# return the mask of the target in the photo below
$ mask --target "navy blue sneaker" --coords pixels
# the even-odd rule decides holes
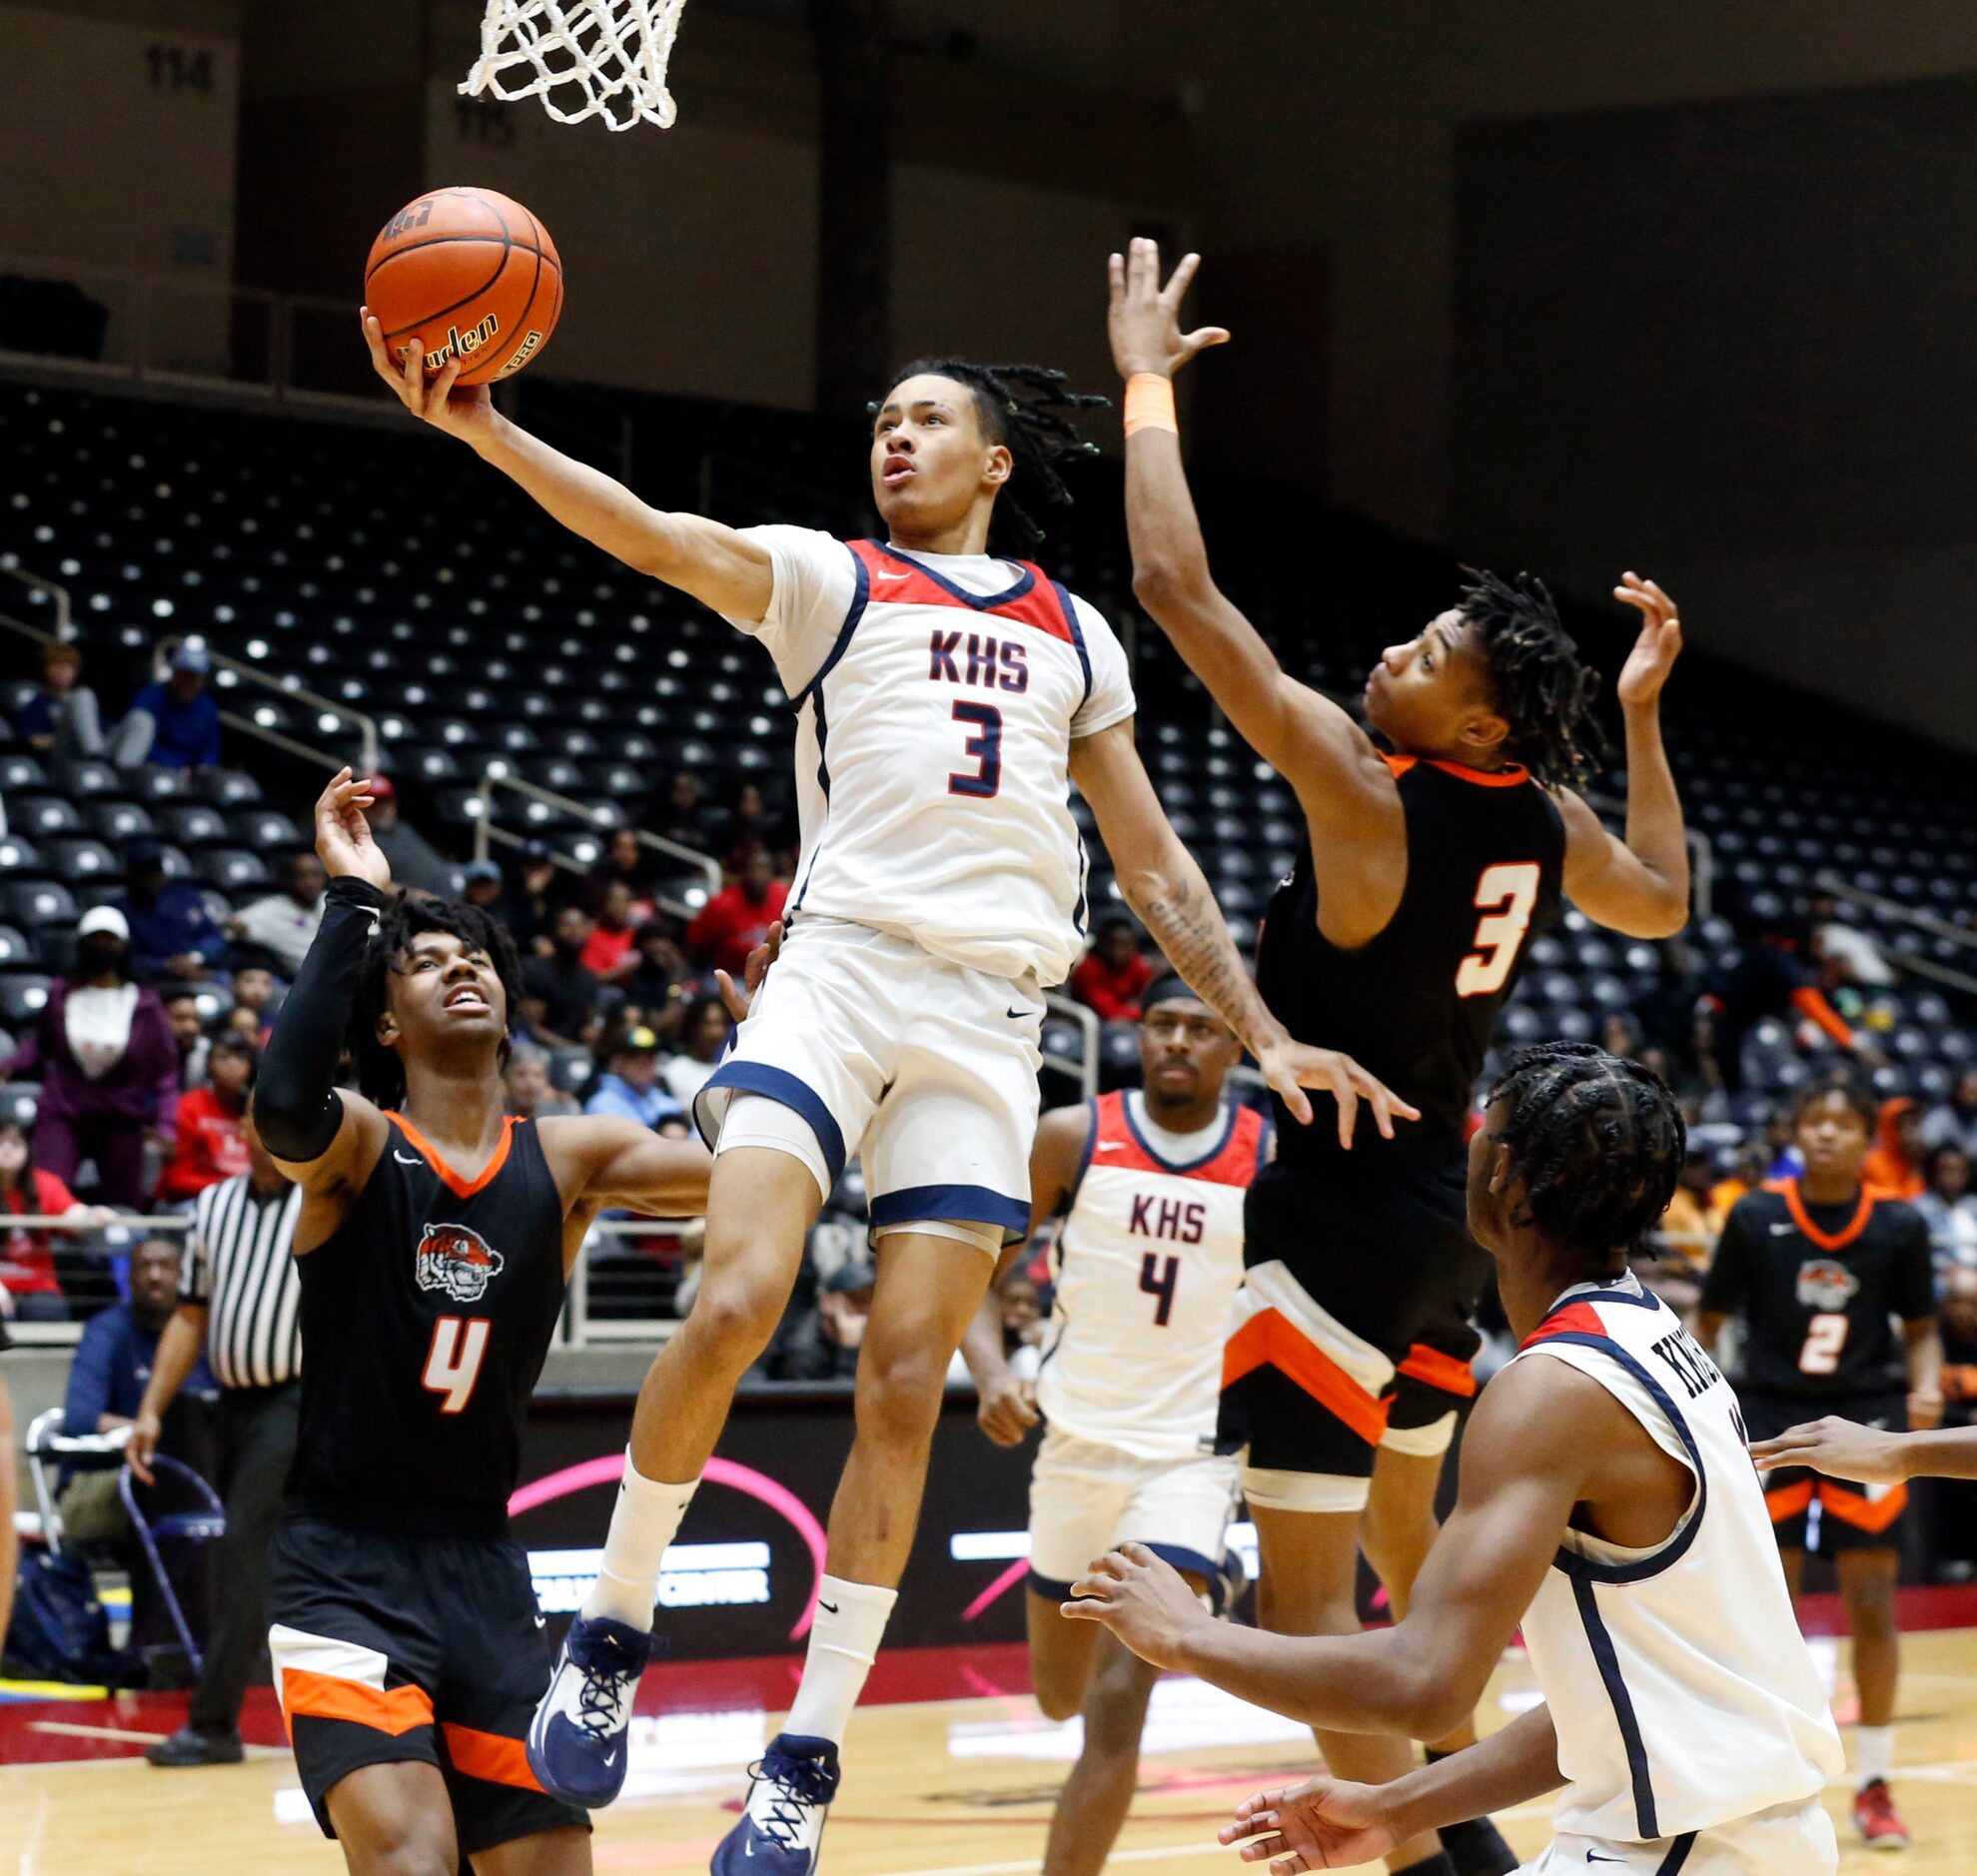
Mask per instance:
[[[716,1848],[711,1863],[712,1876],[814,1876],[828,1807],[836,1793],[840,1776],[837,1746],[825,1739],[784,1733],[771,1740],[761,1761],[751,1769],[751,1785],[741,1819]]]
[[[628,1728],[638,1681],[651,1653],[652,1635],[607,1617],[575,1618],[570,1625],[549,1684],[532,1717],[525,1743],[526,1762],[548,1795],[568,1804],[586,1808],[606,1806],[618,1796],[626,1773]]]

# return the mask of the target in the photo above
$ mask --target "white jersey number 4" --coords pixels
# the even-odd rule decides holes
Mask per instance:
[[[1486,914],[1479,921],[1474,940],[1477,950],[1463,959],[1455,979],[1459,997],[1495,994],[1506,982],[1526,934],[1540,883],[1540,866],[1533,862],[1492,864],[1482,872],[1473,903]]]
[[[422,1381],[427,1390],[443,1396],[440,1411],[455,1415],[465,1410],[477,1385],[491,1333],[491,1322],[487,1319],[462,1319],[446,1315],[436,1320]]]

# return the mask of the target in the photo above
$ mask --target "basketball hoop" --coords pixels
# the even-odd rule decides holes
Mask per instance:
[[[665,86],[667,65],[685,0],[490,0],[483,20],[481,54],[459,92],[510,102],[535,96],[554,120],[571,125],[599,116],[611,131],[629,130],[642,121],[666,128],[675,120],[675,104]]]

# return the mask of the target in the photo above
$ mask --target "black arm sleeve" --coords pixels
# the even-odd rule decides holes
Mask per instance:
[[[335,1140],[345,1111],[335,1089],[358,978],[371,936],[388,901],[376,887],[352,876],[339,876],[328,886],[323,921],[277,1019],[258,1073],[254,1101],[255,1122],[268,1149],[277,1159],[304,1165],[321,1157]]]

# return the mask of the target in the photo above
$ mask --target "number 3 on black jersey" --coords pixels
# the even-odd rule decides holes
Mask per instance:
[[[1486,914],[1479,921],[1474,940],[1477,949],[1462,960],[1456,978],[1457,995],[1464,998],[1497,993],[1506,982],[1525,937],[1540,884],[1540,866],[1534,862],[1492,864],[1482,872],[1473,903]]]
[[[486,1354],[492,1328],[490,1319],[444,1316],[436,1320],[422,1379],[425,1389],[444,1397],[440,1411],[455,1415],[465,1410],[472,1398]]]

